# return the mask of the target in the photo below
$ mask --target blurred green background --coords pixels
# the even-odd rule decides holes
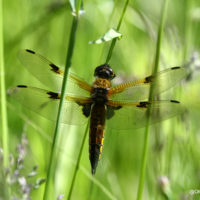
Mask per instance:
[[[161,50],[160,71],[169,67],[184,65],[190,70],[190,77],[174,88],[162,95],[161,99],[175,99],[180,101],[187,107],[187,112],[180,116],[151,127],[145,186],[143,199],[200,199],[200,195],[191,192],[200,189],[200,131],[199,127],[200,111],[199,96],[200,83],[199,78],[200,60],[199,56],[200,44],[200,1],[194,0],[170,0],[168,8]],[[4,35],[5,55],[6,89],[13,87],[18,84],[24,84],[42,88],[46,88],[22,66],[17,57],[17,53],[20,49],[29,48],[41,54],[59,66],[64,66],[66,57],[68,41],[72,20],[71,8],[68,1],[26,0],[6,0],[3,5],[4,15]],[[144,129],[127,131],[116,133],[107,129],[102,157],[95,176],[91,177],[88,149],[88,137],[85,143],[80,165],[71,199],[135,199],[138,185],[144,136]],[[151,74],[155,56],[157,31],[160,19],[163,1],[157,0],[132,0],[129,4],[120,31],[123,36],[121,40],[117,41],[110,63],[116,74],[124,81],[142,78]],[[84,2],[85,14],[80,17],[72,63],[72,70],[79,76],[92,83],[94,70],[96,66],[104,63],[110,46],[110,42],[98,45],[90,45],[89,41],[97,39],[111,28],[116,28],[125,1],[113,0],[89,0]],[[32,170],[33,166],[38,165],[38,175],[26,181],[34,182],[36,178],[44,178],[46,175],[55,124],[48,120],[26,109],[12,98],[8,96],[9,150],[17,158],[16,146],[20,143],[23,132],[29,140],[24,163],[23,175]],[[61,194],[65,195],[63,199],[67,198],[85,127],[72,126],[63,124],[59,147],[60,153],[57,159],[55,182],[55,199]],[[39,188],[31,192],[32,199],[42,199],[44,190],[44,184]],[[20,195],[20,188],[14,184],[12,195]]]

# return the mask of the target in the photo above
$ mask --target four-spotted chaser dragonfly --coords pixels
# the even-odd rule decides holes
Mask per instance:
[[[94,74],[95,80],[92,85],[91,85],[71,72],[69,75],[64,106],[64,116],[61,118],[63,123],[74,125],[82,125],[88,122],[90,118],[89,147],[89,157],[91,165],[92,174],[95,174],[98,162],[101,156],[104,137],[105,123],[110,129],[123,130],[139,128],[145,126],[147,121],[147,111],[150,105],[151,107],[151,111],[150,124],[167,119],[181,113],[183,107],[177,100],[147,101],[149,94],[150,86],[153,85],[153,96],[157,95],[173,86],[184,77],[186,76],[186,70],[182,67],[173,67],[160,72],[153,76],[152,75],[140,80],[124,83],[114,86],[111,85],[111,80],[116,76],[112,69],[108,64],[105,64],[100,66],[96,67]],[[63,77],[63,70],[32,50],[21,50],[19,53],[19,58],[23,65],[41,82],[52,88],[53,91],[50,91],[24,85],[18,85],[14,90],[14,95],[22,104],[45,117],[51,120],[55,120],[58,108],[60,96],[60,93],[55,92],[61,89]]]

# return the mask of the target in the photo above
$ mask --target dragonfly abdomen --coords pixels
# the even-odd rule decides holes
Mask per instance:
[[[104,138],[105,124],[106,109],[106,105],[102,104],[103,105],[95,104],[94,104],[91,111],[90,128],[89,150],[91,167],[92,169],[92,174],[95,174],[97,166],[101,156]]]

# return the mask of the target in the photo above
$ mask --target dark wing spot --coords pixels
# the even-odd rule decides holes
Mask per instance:
[[[49,92],[46,93],[51,96],[48,97],[50,98],[53,99],[60,99],[60,97],[59,93]]]
[[[17,87],[22,88],[27,88],[29,86],[23,85],[17,85]]]
[[[179,66],[174,67],[170,68],[173,70],[174,70],[182,68]]]
[[[49,64],[52,69],[50,69],[56,73],[60,74],[59,69],[60,68],[52,63],[50,64]]]
[[[175,103],[181,103],[179,101],[175,100],[170,100],[170,102]]]
[[[27,49],[25,50],[30,53],[35,54],[35,52],[31,50]]]
[[[145,101],[147,102],[139,102],[139,105],[138,103],[137,107],[145,108],[149,107],[147,106],[151,104],[152,103]]]
[[[153,76],[152,75],[147,77],[146,76],[144,83],[148,83],[152,82]]]
[[[144,83],[149,83],[153,81],[154,76],[152,75],[147,77],[146,76]],[[177,67],[172,67],[171,70],[176,70],[182,68],[179,66],[175,66]]]

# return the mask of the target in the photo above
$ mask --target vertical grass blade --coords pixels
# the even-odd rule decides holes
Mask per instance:
[[[68,198],[66,199],[70,200],[71,198],[72,192],[74,187],[75,179],[76,181],[76,176],[78,171],[81,158],[83,150],[83,149],[85,142],[89,127],[89,121],[87,124],[87,127],[86,127],[82,142],[78,157],[75,168],[75,170],[73,175],[71,184],[68,196]]]
[[[9,161],[9,156],[8,131],[7,112],[6,94],[5,77],[4,57],[4,45],[3,26],[3,0],[0,0],[0,99],[0,115],[1,121],[0,125],[1,125],[0,135],[2,136],[3,154],[3,163],[4,169],[8,167]],[[6,181],[6,175],[4,174],[4,170],[2,170],[3,177],[4,181],[3,179],[4,184],[1,190],[3,190],[4,195],[5,199],[9,199],[10,197],[10,189]]]
[[[79,16],[74,16],[71,28],[71,32],[70,34],[68,48],[66,60],[64,75],[64,77],[62,85],[61,96],[56,123],[56,125],[53,140],[52,147],[51,151],[50,158],[49,166],[47,174],[47,180],[44,195],[44,200],[48,200],[51,198],[50,197],[52,186],[51,184],[54,177],[54,171],[56,163],[57,150],[56,148],[58,144],[58,135],[60,131],[61,127],[60,125],[63,109],[64,100],[67,86],[67,80],[69,69],[71,66],[71,62],[74,48],[76,36],[76,33],[78,25],[78,20]]]
[[[193,1],[191,0],[187,0],[185,1],[184,18],[184,42],[185,46],[184,44],[183,55],[183,64],[185,64],[186,63],[188,58],[187,55],[188,57],[188,52],[190,51],[188,51],[190,48],[190,44],[191,30],[192,29],[191,24],[192,24],[191,21],[191,9]]]
[[[4,45],[3,34],[3,0],[0,0],[0,92],[1,104],[0,108],[1,112],[1,131],[2,141],[4,153],[4,167],[7,167],[8,163],[8,156],[9,152],[8,143],[8,132],[7,115],[6,96],[5,81],[5,77],[4,58],[4,48],[3,43]]]
[[[142,156],[141,169],[140,173],[139,184],[137,194],[137,200],[141,200],[142,198],[143,191],[144,187],[144,183],[146,167],[148,150],[149,136],[149,124],[150,118],[151,106],[150,106],[147,113],[148,117],[148,118],[145,131],[144,144]],[[165,20],[167,11],[168,3],[169,0],[165,0],[163,6],[161,10],[161,19],[158,31],[157,41],[155,59],[155,65],[154,65],[152,73],[153,75],[158,72],[158,70],[160,58],[161,44]],[[150,89],[149,100],[150,102],[153,98],[153,96],[152,96],[154,88],[151,85]]]
[[[113,50],[115,46],[117,39],[118,38],[116,38],[112,40],[109,50],[106,60],[106,63],[109,63],[110,59],[112,55]],[[116,30],[119,31],[119,30],[121,26],[122,21],[124,17],[125,13],[129,3],[129,0],[126,0],[122,13],[120,19]]]

